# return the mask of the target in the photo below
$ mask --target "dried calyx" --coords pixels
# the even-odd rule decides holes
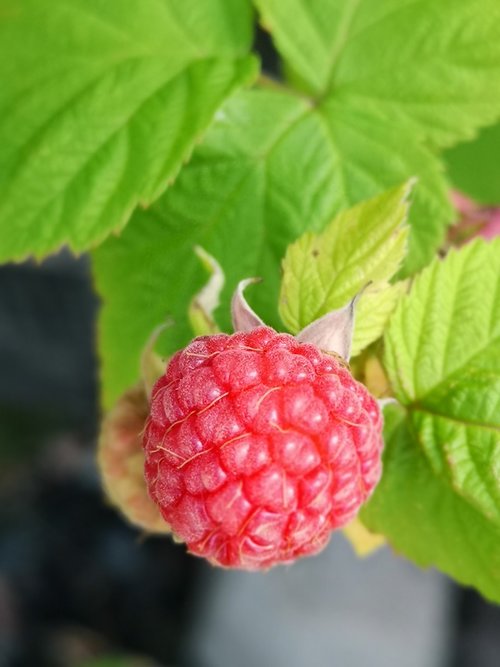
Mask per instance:
[[[296,337],[300,342],[313,344],[326,353],[338,356],[345,361],[349,361],[353,336],[355,303],[360,295],[356,295],[347,305],[337,310],[333,310],[313,322],[299,332]],[[265,324],[252,309],[245,298],[244,290],[249,285],[260,281],[256,278],[251,278],[240,282],[232,298],[231,307],[233,327],[235,332],[247,332],[259,326],[265,326]]]

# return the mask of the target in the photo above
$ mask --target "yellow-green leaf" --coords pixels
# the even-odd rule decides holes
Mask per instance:
[[[375,282],[379,292],[381,284],[388,281],[396,272],[404,259],[408,230],[406,223],[408,211],[408,197],[411,185],[407,183],[341,213],[319,234],[307,233],[288,248],[283,264],[283,274],[279,309],[283,322],[294,334],[323,315],[343,306],[371,282]],[[358,351],[361,341],[370,337],[367,324],[358,343]],[[375,300],[373,291],[365,302],[364,310]],[[380,327],[375,320],[375,339],[380,333]]]

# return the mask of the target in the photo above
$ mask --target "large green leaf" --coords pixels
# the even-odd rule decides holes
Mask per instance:
[[[410,220],[413,227],[406,272],[411,272],[427,263],[443,238],[445,228],[454,216],[446,197],[446,183],[441,173],[442,167],[429,148],[448,145],[472,136],[477,127],[490,123],[500,116],[500,6],[496,0],[441,0],[437,3],[433,0],[294,0],[284,3],[279,0],[255,0],[265,24],[271,31],[293,81],[316,101],[318,111],[324,119],[326,133],[339,159],[337,179],[343,186],[350,204],[377,193],[413,175],[419,176],[426,193],[418,192]]]
[[[306,100],[287,93],[253,90],[236,95],[221,109],[203,144],[198,147],[177,181],[150,210],[137,212],[120,239],[111,239],[94,255],[97,286],[105,302],[101,322],[101,348],[105,400],[109,401],[134,381],[137,371],[137,355],[152,329],[170,313],[178,324],[168,332],[171,348],[186,342],[189,332],[185,312],[190,299],[201,284],[202,278],[193,250],[195,244],[201,245],[219,261],[227,278],[218,318],[227,330],[229,297],[238,280],[255,275],[265,277],[265,284],[249,289],[249,298],[269,324],[279,326],[277,311],[279,284],[279,265],[287,246],[306,230],[319,231],[330,221],[334,212],[361,198],[367,188],[352,182],[348,192],[338,176],[342,159],[329,136],[322,114]],[[425,192],[432,201],[434,183],[430,172],[413,205],[426,208]],[[395,182],[390,163],[381,171],[374,166],[374,177]],[[372,178],[370,165],[363,165],[363,180]],[[419,156],[408,150],[404,157],[410,162]],[[341,129],[337,141],[342,142]]]
[[[455,187],[482,204],[489,205],[500,205],[500,123],[483,130],[474,140],[459,145],[444,153],[444,159],[447,166],[450,179]]]
[[[444,236],[446,222],[454,216],[448,199],[448,187],[442,176],[442,167],[435,155],[417,141],[414,133],[402,123],[389,122],[374,109],[350,107],[333,96],[314,108],[314,114],[330,149],[331,177],[337,186],[333,212],[337,212],[399,184],[411,176],[419,176],[409,220],[411,224],[409,251],[405,265],[406,273],[411,273],[429,262]]]
[[[471,136],[477,125],[489,125],[500,116],[500,5],[496,0],[391,0],[306,0],[255,0],[265,24],[271,31],[278,47],[288,63],[316,98],[332,95],[339,99],[358,103],[362,108],[374,105],[388,118],[411,120],[434,145],[445,146]]]
[[[256,62],[247,54],[251,41],[252,18],[248,0],[182,0],[121,0],[117,3],[100,0],[2,0],[0,16],[0,260],[24,258],[28,253],[39,257],[67,243],[75,250],[82,250],[104,239],[111,231],[122,228],[138,203],[148,204],[157,198],[176,174],[223,100],[237,87],[252,78]]]
[[[408,297],[401,300],[385,336],[387,371],[397,397],[405,408],[389,418],[387,430],[388,440],[383,478],[363,517],[369,527],[386,535],[396,548],[421,565],[434,564],[463,583],[474,585],[487,597],[500,601],[500,241],[488,244],[477,241],[441,260],[437,260],[417,278]]]
[[[137,211],[120,238],[110,238],[93,255],[96,284],[104,302],[100,324],[100,342],[104,401],[108,404],[136,379],[140,351],[153,328],[168,316],[175,318],[175,325],[165,333],[167,349],[173,349],[187,342],[190,336],[187,312],[189,302],[205,280],[194,250],[195,243],[202,246],[220,263],[226,277],[218,317],[224,328],[229,329],[229,298],[239,279],[256,275],[264,277],[265,283],[247,292],[256,294],[259,311],[271,321],[277,322],[276,312],[279,282],[279,263],[287,243],[297,237],[308,223],[317,226],[327,218],[330,202],[324,194],[329,188],[328,172],[323,166],[329,151],[315,131],[307,105],[300,100],[279,93],[250,91],[236,96],[218,113],[211,129],[174,185],[147,211]],[[299,157],[309,165],[305,171]],[[315,178],[303,179],[309,171]],[[324,178],[318,183],[318,171]]]
[[[408,210],[407,200],[409,185],[405,184],[341,213],[319,234],[308,232],[288,248],[283,264],[283,276],[280,299],[280,315],[287,327],[295,333],[325,314],[346,304],[371,282],[387,282],[398,270],[405,255],[408,228],[405,224]]]

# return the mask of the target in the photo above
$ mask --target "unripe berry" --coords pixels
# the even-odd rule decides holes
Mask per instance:
[[[170,531],[161,515],[158,508],[145,491],[144,484],[144,458],[141,446],[141,437],[149,411],[149,405],[147,395],[141,383],[127,391],[117,402],[103,422],[98,451],[98,462],[106,494],[111,503],[115,506],[134,524],[149,532],[165,533]]]

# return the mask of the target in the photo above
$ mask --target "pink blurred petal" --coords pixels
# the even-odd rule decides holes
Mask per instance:
[[[495,209],[490,209],[488,217],[485,214],[485,218],[489,220],[479,233],[484,238],[490,240],[500,235],[500,208],[493,208]]]
[[[458,219],[455,225],[450,228],[449,239],[452,245],[460,246],[479,236],[487,240],[490,240],[500,235],[500,207],[492,207],[482,206],[458,191],[454,190],[450,192],[450,199],[458,214]]]
[[[467,214],[474,213],[479,208],[478,204],[468,197],[462,193],[456,190],[450,191],[450,196],[451,202],[455,209],[461,214]]]

